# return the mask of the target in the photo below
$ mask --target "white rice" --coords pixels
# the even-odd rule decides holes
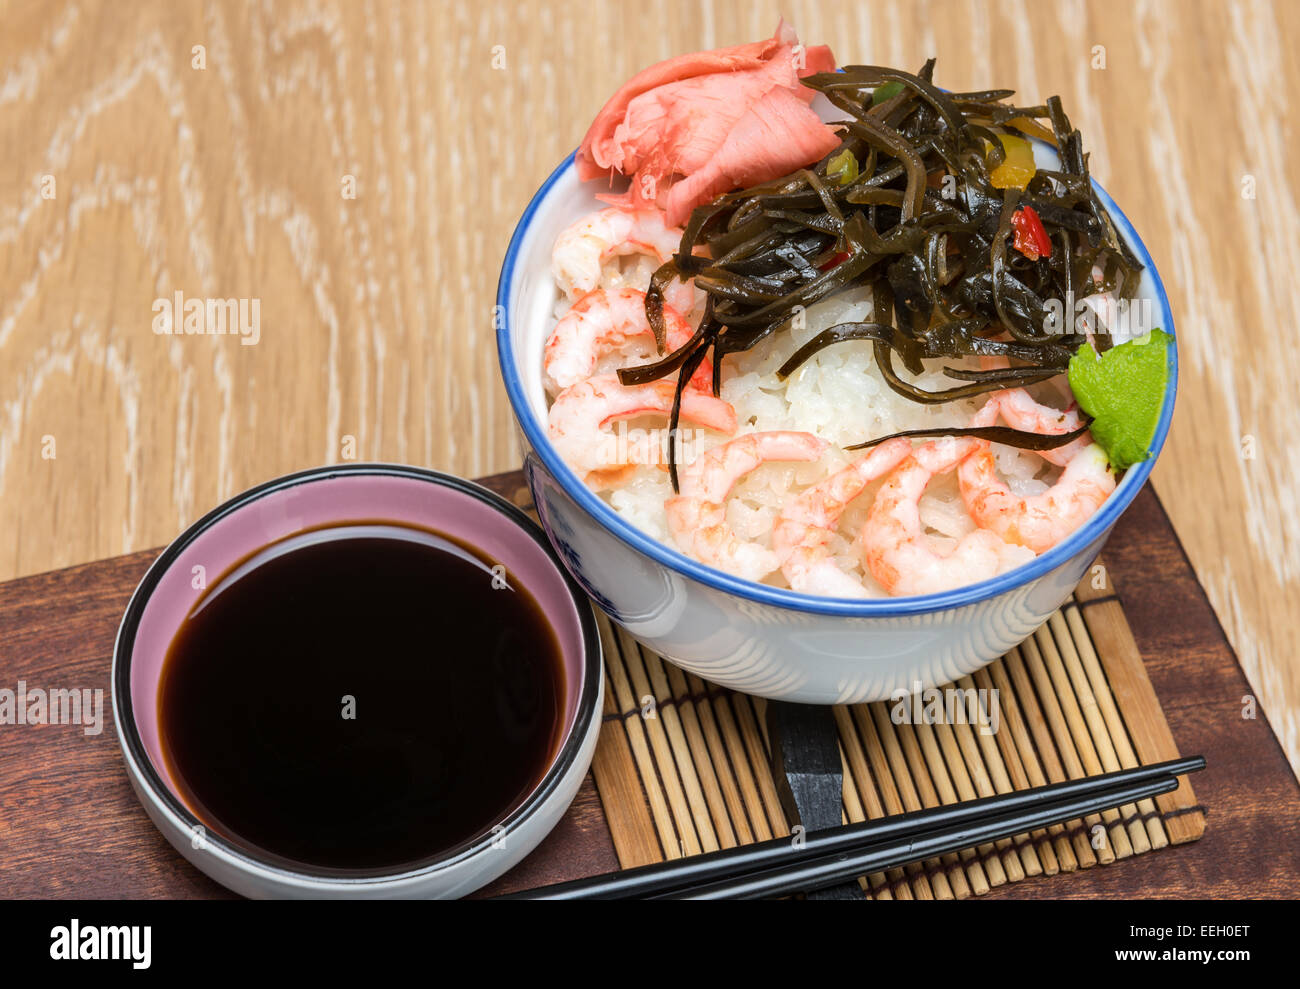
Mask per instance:
[[[914,402],[892,391],[877,368],[871,341],[847,341],[822,349],[782,382],[775,371],[802,345],[826,328],[841,322],[870,320],[872,305],[866,289],[841,294],[807,309],[804,325],[772,336],[749,351],[724,358],[720,397],[734,406],[739,424],[738,433],[792,429],[811,433],[829,442],[831,449],[818,463],[767,463],[738,482],[728,502],[727,520],[738,536],[769,547],[773,521],[786,501],[863,454],[841,450],[845,446],[906,430],[966,426],[984,402],[984,396],[932,406]],[[663,502],[673,494],[666,468],[642,467],[625,484],[601,494],[620,515],[658,541],[675,546],[667,526]],[[918,505],[936,552],[945,553],[976,527],[961,498],[954,471],[934,479]],[[881,481],[868,487],[845,511],[829,547],[839,566],[860,581],[872,597],[888,595],[862,566],[854,544]],[[994,444],[995,461],[1010,490],[1022,497],[1042,493],[1053,483],[1060,472],[1034,453]],[[895,364],[900,376],[928,390],[951,388],[957,383],[940,371],[953,360],[935,360],[917,377]],[[607,287],[622,285],[646,289],[651,271],[646,265],[617,264],[607,276]],[[689,455],[682,462],[729,439],[701,429],[690,433]],[[602,361],[601,372],[654,359],[652,344],[644,352],[612,355]],[[776,586],[789,587],[779,569],[763,581]],[[1008,563],[1008,570],[1036,556],[1024,548],[1021,558]],[[568,309],[568,300],[557,301],[556,319]]]

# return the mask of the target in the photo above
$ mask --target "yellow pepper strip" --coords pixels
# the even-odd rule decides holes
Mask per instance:
[[[1036,168],[1031,144],[1027,139],[1000,133],[998,136],[1005,152],[1005,160],[990,173],[990,182],[996,189],[1025,188],[1036,172]]]

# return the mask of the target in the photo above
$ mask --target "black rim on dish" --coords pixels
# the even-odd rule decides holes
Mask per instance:
[[[134,719],[130,687],[132,652],[141,615],[157,584],[183,549],[214,523],[267,494],[307,483],[348,475],[373,475],[407,478],[447,487],[475,497],[508,518],[544,552],[573,599],[583,641],[582,686],[572,727],[559,743],[554,761],[533,791],[498,826],[508,830],[527,819],[555,791],[576,760],[587,731],[598,716],[596,700],[602,674],[599,636],[590,602],[562,564],[543,532],[522,510],[490,490],[465,479],[427,469],[403,465],[366,463],[307,469],[253,487],[207,513],[172,542],[150,566],[129,600],[115,643],[112,676],[114,714],[120,742],[155,798],[192,830],[205,826],[160,777],[141,741]],[[433,873],[488,848],[497,837],[492,833],[467,841],[403,871],[327,869],[295,863],[291,866],[251,854],[219,835],[204,831],[206,845],[257,869],[306,882],[370,884],[397,882]]]

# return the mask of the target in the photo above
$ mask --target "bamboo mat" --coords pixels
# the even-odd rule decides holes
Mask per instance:
[[[998,690],[1000,725],[991,735],[970,724],[894,724],[890,702],[834,707],[844,768],[843,820],[856,822],[1180,757],[1106,567],[1093,567],[1106,581],[1099,590],[1088,575],[1069,602],[1023,643],[991,665],[955,682],[962,690]],[[607,676],[602,731],[591,768],[620,864],[626,868],[792,834],[770,768],[763,699],[721,688],[674,666],[597,611]],[[1206,814],[1186,777],[1177,791],[1099,814],[858,880],[866,896],[876,899],[962,899],[1032,877],[1064,875],[1201,838]],[[529,511],[533,506],[526,486],[513,499]]]

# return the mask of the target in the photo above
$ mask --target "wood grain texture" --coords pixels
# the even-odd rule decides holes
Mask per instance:
[[[1104,557],[1179,752],[1205,754],[1209,767],[1194,778],[1195,795],[1208,814],[1208,826],[1201,840],[1114,864],[1008,884],[987,894],[999,897],[1300,897],[1300,790],[1265,719],[1242,719],[1239,698],[1247,683],[1157,500],[1148,489],[1120,523]],[[153,827],[130,789],[108,706],[101,734],[87,736],[80,725],[0,726],[0,897],[198,898],[230,895],[179,856]],[[107,704],[113,638],[128,597],[157,551],[146,551],[0,584],[0,632],[8,674],[35,687],[104,689]],[[624,841],[618,852],[627,861],[658,861],[664,856],[651,826],[628,824],[650,816],[636,801],[643,790],[630,754],[616,747],[625,734],[606,728],[594,768],[601,793],[588,780],[558,827],[535,852],[481,895],[515,890],[611,870],[619,866],[608,823],[617,819]],[[517,473],[491,478],[488,486],[511,498],[522,481]],[[888,876],[899,896],[909,888],[899,873]],[[945,872],[934,871],[930,881],[946,885]],[[771,836],[770,832],[740,835],[742,841]]]
[[[578,139],[604,98],[637,68],[677,52],[765,37],[775,25],[778,5],[745,0],[358,2],[8,0],[0,3],[0,525],[0,578],[26,574],[160,544],[222,498],[280,473],[345,458],[398,460],[474,475],[518,465],[511,415],[497,376],[490,315],[500,257],[529,194]],[[809,41],[830,41],[841,58],[912,66],[937,54],[939,82],[955,88],[1017,87],[1029,102],[1058,92],[1085,135],[1095,172],[1142,232],[1173,298],[1183,367],[1176,425],[1154,478],[1198,574],[1294,767],[1300,768],[1300,674],[1294,616],[1300,601],[1300,494],[1296,481],[1300,418],[1290,384],[1300,353],[1294,328],[1300,308],[1295,106],[1300,99],[1300,5],[1284,0],[879,0],[871,3],[792,0],[780,6]],[[255,347],[231,337],[164,337],[151,332],[153,301],[180,290],[190,297],[259,299],[262,331]]]

